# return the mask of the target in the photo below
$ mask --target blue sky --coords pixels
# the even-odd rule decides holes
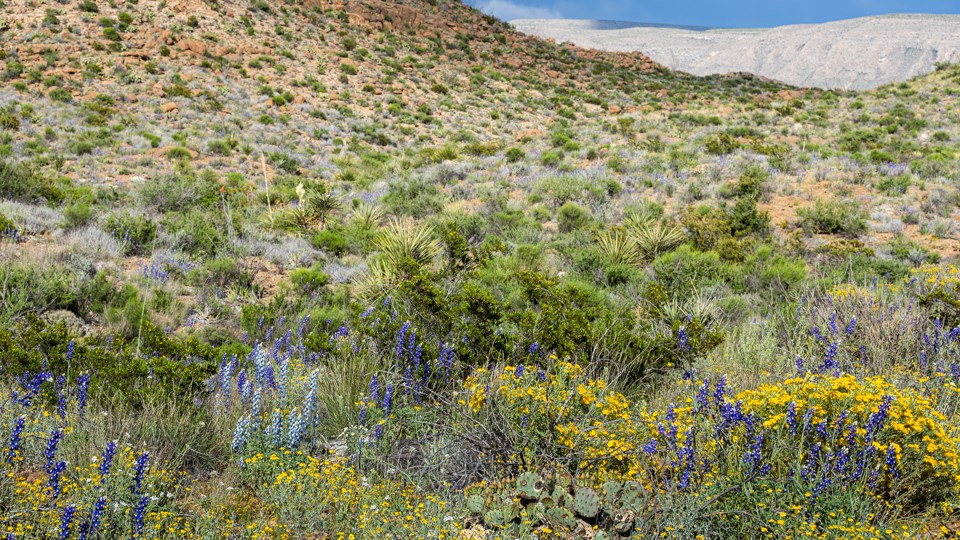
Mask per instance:
[[[787,24],[810,23],[888,13],[937,13],[960,14],[960,0],[797,0],[785,2],[780,0],[747,0],[732,2],[711,0],[463,0],[468,4],[506,20],[518,18],[580,18],[726,27],[766,27]]]

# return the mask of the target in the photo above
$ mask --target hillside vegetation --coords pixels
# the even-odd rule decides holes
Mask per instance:
[[[125,2],[0,0],[0,532],[13,539],[162,538],[920,538],[953,537],[960,498],[960,241],[960,67],[944,65],[929,76],[863,93],[797,89],[749,76],[695,77],[669,71],[640,55],[587,51],[526,36],[453,0],[360,1],[132,0]]]

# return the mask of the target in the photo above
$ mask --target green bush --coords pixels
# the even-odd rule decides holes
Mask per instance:
[[[588,210],[572,201],[564,204],[558,209],[558,224],[560,232],[569,232],[581,229],[589,223],[591,218]]]
[[[157,235],[157,226],[153,221],[143,215],[135,216],[124,212],[110,215],[104,224],[104,229],[122,243],[124,254],[129,255],[144,255],[150,253]]]
[[[815,233],[824,234],[841,234],[856,237],[867,231],[866,212],[855,201],[817,201],[813,208],[802,208],[797,210],[797,214],[800,218],[800,224],[803,230],[809,234]]]
[[[93,211],[88,203],[82,202],[78,202],[65,207],[63,212],[64,218],[64,229],[75,229],[84,226],[93,220]]]
[[[53,204],[61,204],[65,197],[64,189],[59,183],[24,165],[8,163],[0,159],[0,196],[7,198],[29,203],[46,202]]]
[[[347,252],[350,248],[349,243],[342,230],[327,229],[316,233],[311,237],[311,242],[314,247],[337,255],[341,255]]]
[[[675,251],[658,257],[651,265],[658,282],[674,297],[685,297],[697,289],[701,289],[721,281],[725,276],[724,266],[721,262],[718,254],[714,251],[698,252],[685,244]]]
[[[290,275],[290,280],[294,287],[296,292],[302,295],[311,296],[330,283],[330,276],[322,271],[322,267],[318,265],[310,268],[303,268],[294,270]]]
[[[515,163],[520,161],[525,158],[525,153],[521,148],[517,147],[511,147],[506,151],[505,156],[509,163]]]

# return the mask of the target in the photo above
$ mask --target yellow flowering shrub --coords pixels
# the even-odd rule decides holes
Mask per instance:
[[[960,442],[955,431],[929,399],[909,389],[899,389],[882,377],[859,379],[851,375],[836,377],[810,374],[757,388],[737,395],[745,411],[763,417],[765,429],[797,432],[806,423],[831,427],[843,423],[853,426],[855,430],[848,444],[871,444],[881,456],[893,448],[890,459],[894,455],[900,471],[896,498],[918,504],[928,499],[941,500],[955,493],[960,482]],[[836,444],[842,444],[846,439],[841,437]],[[883,419],[879,418],[881,409],[885,411]]]
[[[281,450],[266,456],[259,454],[247,460],[247,465],[264,481],[258,495],[267,505],[264,510],[295,536],[307,533],[344,533],[343,538],[456,538],[458,529],[456,521],[450,514],[446,501],[436,494],[424,491],[412,483],[393,478],[378,478],[366,476],[352,466],[346,458],[333,456],[323,459],[287,450]]]

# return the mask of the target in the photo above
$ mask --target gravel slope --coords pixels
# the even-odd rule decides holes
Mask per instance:
[[[521,32],[574,43],[582,47],[616,51],[641,51],[656,61],[671,68],[699,75],[734,72],[749,72],[797,86],[862,90],[908,79],[934,70],[937,62],[960,62],[960,15],[886,15],[845,20],[820,24],[783,26],[769,29],[714,29],[606,21],[561,19],[517,20],[510,22]]]

